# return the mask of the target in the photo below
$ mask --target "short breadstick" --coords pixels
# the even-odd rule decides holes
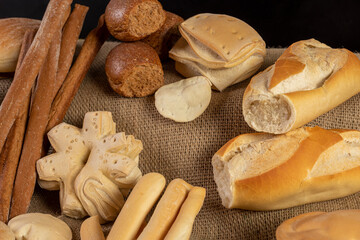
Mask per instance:
[[[57,92],[61,86],[65,79],[68,73],[72,63],[78,39],[87,13],[89,8],[85,6],[79,4],[75,4],[75,6],[71,14],[67,20],[64,26],[62,35],[60,52],[58,68],[57,75],[57,84],[54,90]]]
[[[12,191],[15,177],[24,137],[28,113],[30,98],[30,93],[27,97],[20,110],[19,115],[10,131],[5,144],[3,150],[0,155],[0,161],[1,165],[0,172],[0,221],[7,222],[9,214]],[[16,72],[17,72],[33,40],[37,30],[34,29],[26,32],[22,43],[16,68]]]
[[[193,187],[189,193],[187,198],[182,206],[178,215],[176,219],[165,238],[165,240],[175,240],[179,239],[180,240],[189,239],[191,235],[193,224],[196,216],[199,212],[203,204],[205,198],[206,192],[205,188],[199,187]]]
[[[124,205],[115,222],[106,240],[130,240],[134,239],[138,232],[147,215],[159,197],[162,191],[165,186],[166,182],[165,178],[159,173],[149,173],[144,175],[135,186]]]
[[[29,206],[36,182],[36,175],[35,162],[44,155],[43,146],[43,141],[48,120],[50,110],[52,102],[55,96],[55,92],[48,89],[54,89],[56,82],[56,77],[60,48],[61,30],[58,29],[54,36],[45,62],[40,71],[37,83],[35,94],[33,99],[24,142],[20,160],[16,175],[12,197],[12,201],[10,213],[10,218],[17,216],[17,215],[26,213]]]
[[[68,74],[53,103],[50,114],[49,118],[49,122],[46,131],[48,131],[57,125],[61,123],[69,107],[79,88],[81,83],[90,67],[97,54],[101,47],[108,37],[109,35],[108,31],[104,22],[104,16],[102,15],[99,20],[98,26],[89,33],[84,42],[81,50],[75,62],[71,68]]]
[[[5,144],[5,140],[18,114],[21,107],[29,93],[34,82],[45,59],[52,40],[54,35],[60,28],[60,23],[69,7],[72,1],[73,0],[51,0],[49,3],[38,31],[33,42],[24,59],[22,64],[7,93],[0,107],[0,151]]]
[[[81,225],[80,232],[80,236],[81,240],[105,240],[104,234],[102,230],[101,226],[99,222],[99,217],[97,216],[98,215],[87,218]]]
[[[185,200],[192,186],[181,179],[175,179],[170,182],[164,194],[157,205],[155,210],[149,222],[138,238],[138,240],[143,240],[150,239],[154,240],[159,239],[163,239],[169,230],[175,219],[179,211],[181,206]]]

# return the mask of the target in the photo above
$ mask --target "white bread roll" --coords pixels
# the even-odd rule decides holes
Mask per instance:
[[[16,67],[18,56],[20,52],[20,49],[24,35],[27,30],[37,29],[40,25],[40,20],[31,19],[25,18],[5,18],[0,20],[0,72],[14,72]]]
[[[253,77],[250,83],[246,89],[243,98],[243,113],[245,120],[251,127],[257,131],[273,133],[277,134],[284,133],[296,128],[300,127],[337,106],[356,94],[360,92],[360,61],[356,55],[345,49],[333,49],[313,39],[295,42],[282,54],[275,64]]]
[[[48,214],[38,213],[27,213],[25,214],[19,215],[11,219],[8,224],[10,228],[14,233],[16,239],[41,240],[72,240],[72,234],[71,230],[67,224],[63,221],[53,216]]]
[[[204,13],[192,17],[183,22],[179,28],[182,37],[170,51],[169,56],[173,59],[182,64],[178,64],[176,70],[186,77],[190,77],[202,75],[206,76],[213,83],[213,87],[221,91],[229,86],[247,78],[257,71],[263,62],[266,52],[265,43],[259,34],[250,26],[239,19],[226,15]],[[225,78],[220,77],[226,74]]]
[[[360,132],[356,130],[326,130],[319,127],[310,128],[300,128],[282,135],[276,135],[261,133],[243,134],[231,140],[214,154],[212,161],[214,177],[222,203],[227,208],[240,208],[250,210],[270,210],[287,208],[308,203],[327,200],[346,196],[360,191]]]
[[[300,215],[285,221],[277,228],[276,235],[276,240],[341,240],[345,240],[360,239],[360,209],[352,209],[350,210],[340,210],[327,213],[325,212],[311,212]]]

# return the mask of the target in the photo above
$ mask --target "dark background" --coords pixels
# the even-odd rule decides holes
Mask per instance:
[[[270,47],[286,47],[292,43],[299,40],[311,38],[315,38],[333,47],[345,47],[353,51],[360,51],[360,1],[351,1],[343,0],[339,1],[309,0],[279,1],[273,0],[269,1],[263,0],[232,1],[226,0],[160,0],[165,10],[173,12],[181,16],[185,19],[199,13],[209,12],[212,13],[221,13],[231,15],[243,20],[252,26],[263,38]],[[41,19],[46,7],[48,0],[0,0],[0,18],[11,17],[27,17]],[[109,0],[75,0],[73,1],[90,7],[81,36],[83,39],[91,29],[96,26],[98,17],[103,13]]]

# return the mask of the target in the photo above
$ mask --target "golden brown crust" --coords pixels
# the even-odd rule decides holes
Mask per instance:
[[[347,59],[343,67],[329,77],[322,87],[307,91],[302,91],[285,94],[294,107],[296,115],[296,120],[291,128],[291,129],[295,129],[307,123],[317,117],[325,113],[339,105],[358,93],[360,92],[360,61],[355,54],[345,49],[341,50],[347,53]],[[310,112],[309,107],[313,109]],[[316,104],[312,103],[316,102]]]
[[[275,64],[253,77],[250,82],[244,93],[242,106],[245,120],[250,126],[257,131],[268,132],[278,134],[284,133],[302,126],[310,121],[336,107],[356,94],[360,92],[360,61],[355,54],[345,49],[333,49],[313,39],[296,42],[288,48]],[[262,115],[273,111],[275,113],[263,119]],[[276,118],[271,116],[285,116]]]
[[[141,39],[145,37],[158,30],[164,23],[166,17],[161,5],[157,0],[111,0],[107,6],[105,12],[105,21],[108,29],[111,35],[119,40],[124,41],[136,41]],[[138,9],[143,12],[142,16],[133,16]],[[140,32],[135,32],[131,29],[135,27],[140,29]],[[146,23],[141,19],[146,17],[149,18]],[[134,17],[138,18],[136,22],[130,19]],[[148,4],[151,6],[144,6],[144,4]]]
[[[239,208],[253,210],[269,210],[286,208],[312,202],[327,200],[345,196],[356,192],[360,190],[360,167],[354,167],[349,169],[327,174],[325,169],[320,169],[325,175],[319,175],[313,174],[314,167],[322,154],[331,151],[332,147],[346,141],[342,135],[347,134],[354,134],[354,138],[360,136],[360,132],[353,130],[326,130],[319,127],[313,128],[303,128],[305,132],[299,138],[299,145],[294,153],[284,162],[260,174],[242,179],[238,180],[241,176],[230,175],[230,189],[231,201],[225,206],[229,208]],[[248,138],[250,134],[246,134],[239,136],[223,146],[214,156],[213,161],[222,161],[224,165],[229,159],[227,155],[232,153],[238,149],[239,145],[233,145],[237,141],[242,141],[242,138]],[[344,154],[343,163],[344,170],[346,168],[346,156],[348,150],[339,147],[340,152]],[[257,133],[252,135],[258,137],[271,134]],[[251,142],[250,138],[246,144],[245,140],[242,145],[244,147]],[[287,153],[274,152],[275,155],[280,156]],[[263,149],[259,151],[272,151],[271,146],[267,149]],[[218,175],[214,177],[216,181],[222,181]],[[281,140],[286,144],[287,139],[286,137]],[[250,161],[245,158],[240,161]],[[217,182],[219,188],[221,182]]]
[[[144,97],[152,94],[160,87],[164,84],[164,80],[162,66],[159,58],[155,50],[148,45],[142,42],[136,42],[132,43],[122,43],[113,48],[107,57],[105,65],[105,71],[110,85],[113,89],[115,91],[121,95],[127,97]]]

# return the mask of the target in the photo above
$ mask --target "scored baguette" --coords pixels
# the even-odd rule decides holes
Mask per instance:
[[[326,130],[319,127],[311,128],[307,127],[298,129],[282,135],[275,135],[263,133],[243,134],[229,141],[213,156],[212,162],[215,181],[223,204],[227,208],[239,208],[251,210],[268,210],[281,209],[308,203],[322,201],[346,196],[360,191],[360,131],[354,130]]]
[[[243,98],[243,113],[245,120],[251,127],[257,131],[273,133],[277,134],[284,133],[299,127],[307,123],[337,106],[356,94],[360,92],[360,60],[351,52],[345,49],[333,49],[321,43],[314,39],[310,39],[293,43],[280,57],[275,63],[264,71],[254,76],[245,91]]]

